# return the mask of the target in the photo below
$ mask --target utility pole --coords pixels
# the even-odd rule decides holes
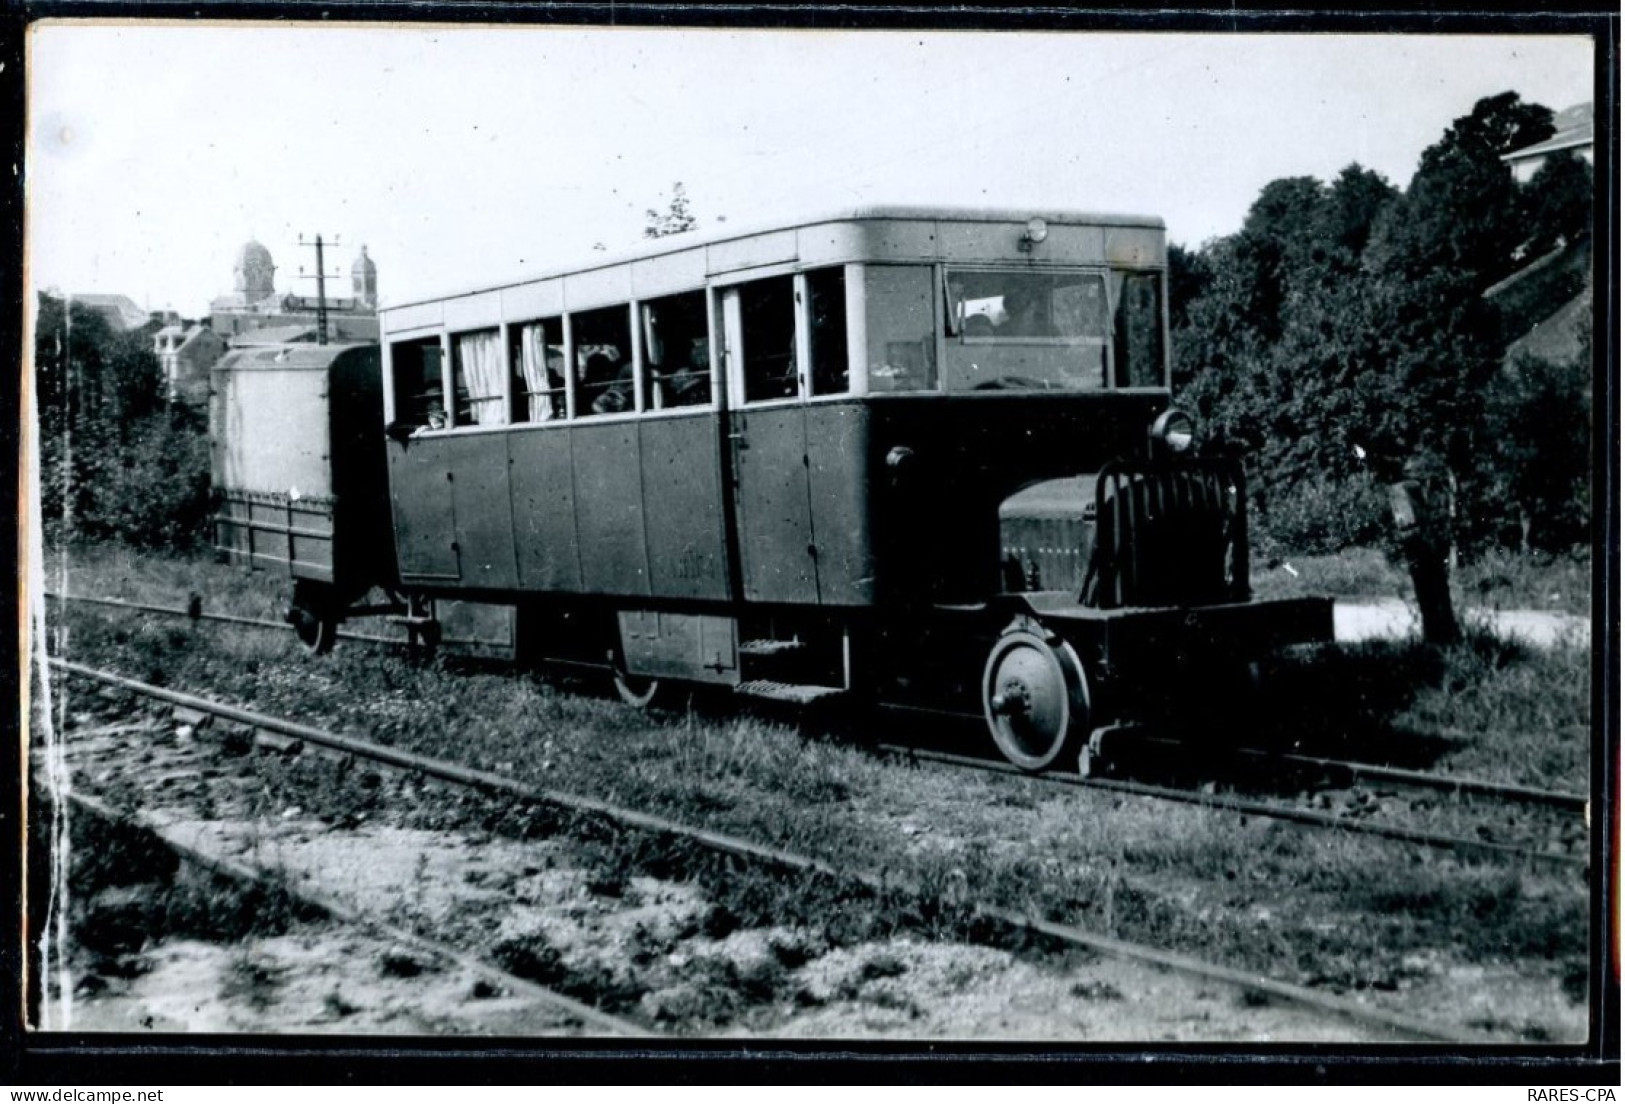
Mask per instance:
[[[314,247],[316,254],[316,270],[313,275],[317,282],[317,341],[319,345],[326,345],[328,341],[327,312],[325,292],[325,279],[324,238],[318,234],[312,242],[307,242],[302,234],[298,243],[303,247]],[[335,235],[331,244],[338,246],[339,236]],[[301,278],[312,278],[304,273],[301,265],[300,274]],[[333,275],[337,277],[337,271]]]

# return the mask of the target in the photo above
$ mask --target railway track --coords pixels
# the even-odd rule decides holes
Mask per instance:
[[[1587,857],[1352,819],[1347,817],[1279,804],[1180,788],[1064,772],[1032,774],[1010,764],[904,745],[882,744],[877,750],[908,762],[929,763],[1028,779],[1035,784],[1064,788],[1084,788],[1195,805],[1253,816],[1261,816],[1299,824],[1342,831],[1455,852],[1484,854],[1536,863],[1583,867],[1588,863]]]
[[[1589,800],[1585,795],[1463,776],[1418,771],[1359,761],[1246,747],[1226,748],[1222,754],[1236,762],[1260,763],[1270,769],[1312,772],[1326,778],[1380,783],[1465,797],[1481,797],[1505,802],[1546,807],[1589,816]],[[293,630],[287,623],[204,611],[201,606],[183,607],[135,602],[112,598],[46,593],[46,597],[59,602],[85,604],[288,632]],[[1301,816],[1266,803],[1252,802],[1237,811],[1276,816],[1303,824],[1341,827],[1360,832],[1374,827],[1303,811]],[[986,761],[888,744],[882,751],[972,768],[1003,767]],[[1441,835],[1433,845],[1450,850],[1519,851],[1515,848],[1464,839],[1452,844],[1451,837]],[[1137,792],[1179,800],[1177,789],[1124,782],[1116,784],[1124,792]],[[406,640],[341,629],[340,638],[390,645],[405,645]],[[1044,777],[1070,785],[1081,784],[1080,776],[1066,772],[1052,772]],[[1186,746],[1178,741],[1146,737],[1142,742],[1178,751]],[[480,642],[447,638],[442,642],[453,646]],[[1582,861],[1570,856],[1548,856],[1559,861]],[[1429,843],[1424,832],[1411,842]],[[955,714],[955,719],[976,720],[968,714]],[[1422,736],[1439,734],[1406,729]],[[1012,768],[1003,773],[1025,773]],[[1106,787],[1108,779],[1095,783]]]
[[[627,829],[686,842],[725,856],[803,876],[812,875],[861,887],[877,895],[901,892],[921,897],[926,890],[904,878],[880,872],[843,868],[810,855],[703,828],[582,795],[528,785],[510,777],[379,745],[373,742],[168,689],[60,659],[53,659],[50,666],[68,676],[92,680],[148,698],[415,775],[573,814],[601,818]],[[1463,1043],[1491,1042],[1493,1035],[1417,1018],[1321,991],[1034,916],[990,902],[972,902],[967,906],[980,918],[1013,931],[1029,933],[1060,946],[1069,946],[1228,986],[1266,1001],[1283,1001],[1323,1016],[1375,1029],[1391,1037]]]

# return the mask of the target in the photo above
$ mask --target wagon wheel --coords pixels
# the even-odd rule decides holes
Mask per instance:
[[[620,666],[616,666],[613,671],[614,684],[618,695],[622,701],[637,708],[647,708],[656,699],[661,687],[660,679],[635,676],[624,671]]]
[[[330,614],[321,613],[296,605],[288,611],[287,620],[292,625],[301,644],[313,655],[324,655],[331,651],[336,639],[337,619]]]
[[[441,623],[438,619],[434,599],[409,594],[407,601],[408,617],[428,619],[420,623],[408,621],[407,630],[409,653],[414,657],[430,659],[435,655],[441,642],[443,634]]]
[[[983,677],[984,716],[995,744],[1010,762],[1028,771],[1045,771],[1073,750],[1089,729],[1091,708],[1087,681],[1075,651],[1066,642],[1046,635],[1040,627],[1020,618],[999,637],[989,655]]]
[[[629,671],[618,646],[608,651],[608,659],[617,695],[625,703],[639,709],[648,708],[658,694],[661,684],[659,679],[633,675]]]
[[[305,584],[302,580],[296,582],[292,599],[284,619],[294,628],[297,638],[311,655],[323,655],[331,651],[336,640],[339,616],[333,597],[323,587]]]

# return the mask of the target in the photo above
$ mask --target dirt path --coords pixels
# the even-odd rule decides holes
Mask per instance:
[[[1551,647],[1560,644],[1588,647],[1590,636],[1590,621],[1575,615],[1538,610],[1495,610],[1468,608],[1457,612],[1465,625],[1485,624],[1501,634],[1538,647]],[[1337,642],[1349,643],[1378,639],[1401,639],[1420,634],[1419,615],[1413,606],[1399,599],[1379,599],[1359,602],[1339,601],[1334,605],[1334,631]]]

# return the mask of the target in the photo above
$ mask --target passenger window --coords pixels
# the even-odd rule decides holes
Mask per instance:
[[[1114,347],[1117,387],[1162,387],[1163,381],[1162,319],[1160,277],[1153,273],[1129,273],[1114,271],[1112,275],[1116,304],[1114,323]]]
[[[710,343],[706,293],[702,290],[647,301],[642,305],[643,351],[646,368],[644,406],[648,410],[709,405],[711,401]]]
[[[453,362],[453,425],[458,426],[503,424],[506,418],[503,403],[503,369],[498,331],[494,329],[455,335],[452,340]]]
[[[937,389],[936,346],[934,319],[934,287],[931,268],[898,266],[864,266],[865,316],[867,327],[869,389],[873,392],[932,391]]]
[[[392,378],[396,424],[414,428],[446,428],[442,374],[442,351],[438,339],[431,338],[426,340],[396,343],[391,346]]]
[[[571,314],[576,364],[576,417],[584,418],[633,410],[633,369],[629,309],[625,305]]]
[[[808,272],[805,277],[809,300],[808,312],[812,368],[812,395],[845,394],[849,389],[849,365],[846,322],[845,275],[843,266]]]
[[[555,317],[524,324],[514,331],[515,348],[512,355],[514,374],[512,421],[517,422],[539,422],[565,418],[566,411],[565,346],[562,317]]]
[[[756,402],[797,397],[799,392],[795,345],[795,316],[793,278],[787,275],[747,283],[738,287],[745,401]]]

